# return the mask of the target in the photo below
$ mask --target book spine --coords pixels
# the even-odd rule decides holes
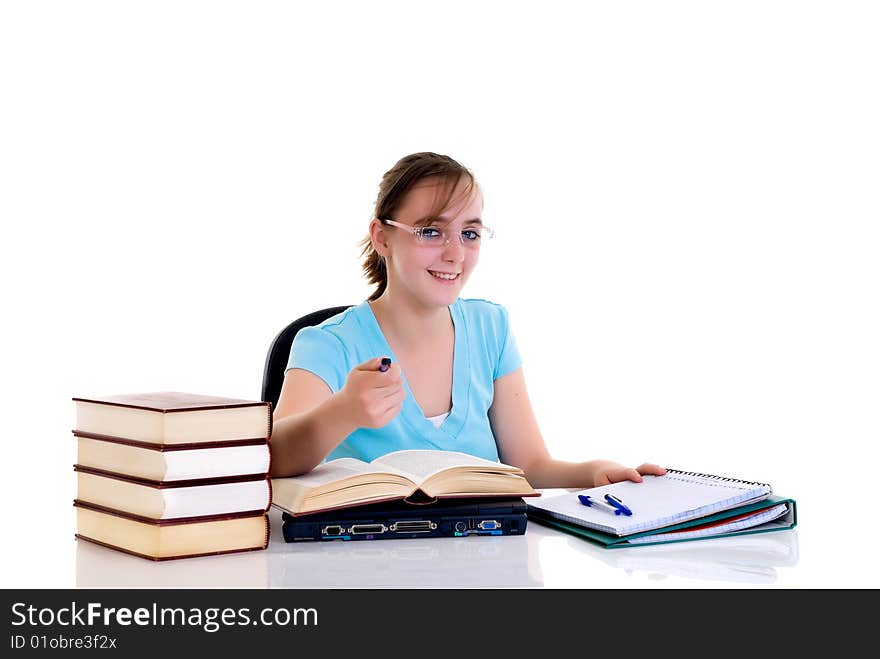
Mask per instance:
[[[271,438],[273,427],[273,412],[271,403],[267,403],[267,432],[266,437],[268,442]]]
[[[270,528],[271,524],[269,516],[267,513],[264,513],[263,518],[264,518],[265,532],[263,544],[261,549],[266,549],[268,546],[270,538]]]

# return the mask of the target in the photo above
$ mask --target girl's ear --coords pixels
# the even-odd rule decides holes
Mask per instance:
[[[388,231],[386,226],[381,223],[377,218],[372,218],[369,228],[369,234],[373,249],[382,257],[386,259],[390,251],[388,243]]]

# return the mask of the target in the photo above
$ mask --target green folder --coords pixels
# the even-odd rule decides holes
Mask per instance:
[[[792,529],[797,525],[796,503],[794,499],[771,495],[760,501],[736,507],[707,516],[685,522],[664,527],[623,536],[619,536],[591,529],[553,518],[539,510],[528,509],[528,519],[592,541],[605,548],[628,548],[655,545],[769,532]],[[635,544],[627,542],[633,538],[646,537],[683,529],[687,529],[718,521],[728,520],[741,514],[767,509],[779,504],[785,504],[788,508],[782,516],[759,525],[738,530],[677,540],[662,540],[655,542],[646,541]]]

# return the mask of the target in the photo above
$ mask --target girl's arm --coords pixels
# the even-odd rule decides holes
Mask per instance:
[[[279,398],[273,417],[273,426],[270,444],[272,477],[283,477],[306,473],[316,466],[351,433],[361,427],[376,428],[386,425],[400,412],[405,395],[399,365],[393,364],[385,370],[380,370],[381,359],[375,358],[353,368],[349,373],[344,387],[334,394],[324,380],[307,370],[294,368],[286,372]]]
[[[299,369],[291,369],[286,372],[278,402],[273,414],[273,425],[270,444],[271,454],[271,477],[283,477],[301,474],[309,471],[322,461],[343,439],[356,429],[339,407],[339,396],[334,396],[325,382],[311,372]]]
[[[666,469],[646,462],[634,470],[608,460],[595,460],[577,463],[556,460],[551,457],[539,429],[528,395],[522,368],[519,368],[495,380],[493,404],[489,411],[489,417],[502,462],[522,468],[530,484],[537,488],[587,488],[625,480],[640,482],[642,474],[662,475]]]

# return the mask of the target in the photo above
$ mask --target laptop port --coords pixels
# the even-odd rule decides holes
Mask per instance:
[[[352,535],[375,534],[380,534],[385,532],[388,528],[383,524],[356,524],[350,527],[349,531]]]
[[[392,523],[389,528],[394,532],[428,532],[437,529],[437,524],[428,520],[408,520],[406,521],[400,521]]]
[[[323,528],[321,530],[322,535],[341,535],[345,533],[345,527],[338,525],[331,525]]]
[[[480,530],[497,530],[501,528],[501,524],[494,520],[483,520],[478,523],[477,526]]]
[[[468,523],[464,521],[456,521],[454,527],[455,531],[459,533],[465,533],[468,529]]]

